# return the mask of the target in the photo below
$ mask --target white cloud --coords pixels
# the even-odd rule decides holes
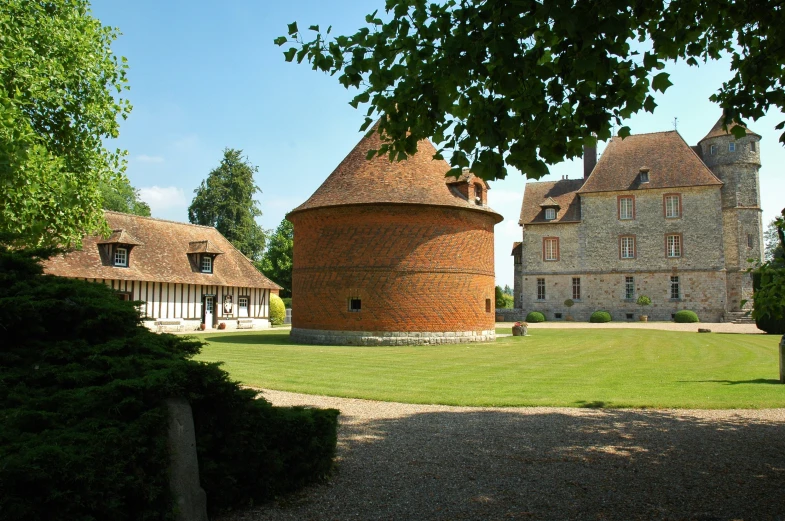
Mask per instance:
[[[141,163],[164,163],[164,158],[160,156],[151,156],[142,154],[135,157],[135,160]]]
[[[169,215],[174,213],[175,210],[183,210],[187,208],[188,203],[183,189],[173,186],[165,187],[153,186],[151,187],[143,187],[139,189],[140,198],[150,206],[153,217],[159,217],[170,218]]]

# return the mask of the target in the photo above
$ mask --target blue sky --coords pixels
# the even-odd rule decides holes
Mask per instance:
[[[354,95],[339,85],[336,78],[312,71],[308,65],[287,64],[273,39],[286,33],[287,24],[333,26],[333,34],[353,33],[373,9],[383,9],[383,0],[301,0],[294,2],[261,2],[252,0],[208,1],[93,0],[93,14],[105,24],[118,27],[123,34],[113,45],[113,52],[128,58],[130,91],[126,93],[135,109],[121,127],[120,138],[109,145],[129,150],[127,176],[151,206],[154,217],[187,222],[187,208],[199,183],[219,164],[224,147],[240,148],[259,169],[255,182],[261,187],[262,227],[274,230],[287,212],[306,200],[358,142],[365,111],[352,109],[347,103]],[[695,68],[680,64],[668,64],[674,86],[657,97],[658,106],[654,114],[642,113],[626,123],[637,133],[672,130],[674,118],[678,118],[678,131],[693,146],[711,129],[721,112],[708,98],[730,75],[729,60]],[[488,203],[506,219],[496,227],[496,284],[513,286],[512,244],[522,236],[517,221],[526,178],[514,172],[505,181],[492,182]],[[775,111],[749,126],[761,136],[761,191],[764,222],[772,220],[785,205],[785,178],[781,173],[785,152],[778,142],[779,133],[774,128],[785,116]],[[581,162],[566,162],[553,168],[547,179],[582,176]]]

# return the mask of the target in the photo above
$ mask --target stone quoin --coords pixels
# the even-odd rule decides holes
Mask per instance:
[[[404,161],[392,162],[386,157],[366,158],[369,150],[380,148],[382,140],[374,127],[372,135],[366,135],[308,200],[287,215],[294,228],[292,295],[292,340],[304,343],[358,345],[413,345],[487,341],[495,339],[494,226],[503,218],[487,206],[488,185],[465,169],[460,177],[444,177],[450,168],[446,161],[433,159],[436,150],[428,140],[419,141],[417,153]]]

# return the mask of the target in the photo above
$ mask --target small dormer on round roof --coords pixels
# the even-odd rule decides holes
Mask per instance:
[[[450,177],[446,178],[446,183],[458,194],[467,201],[481,207],[487,206],[487,194],[489,187],[487,183],[482,179],[474,175],[469,168],[464,167],[461,174],[458,178]]]

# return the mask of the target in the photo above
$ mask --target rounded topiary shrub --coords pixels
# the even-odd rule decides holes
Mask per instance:
[[[536,323],[543,322],[546,320],[544,314],[540,312],[534,311],[528,313],[526,318],[526,322],[532,323]]]
[[[272,325],[282,325],[284,322],[286,312],[284,303],[282,299],[277,295],[271,293],[270,298],[270,321]]]
[[[599,310],[601,311],[595,311],[590,317],[590,322],[595,323],[603,323],[610,322],[612,319],[610,312]]]
[[[675,313],[674,318],[675,323],[694,323],[699,322],[699,318],[695,312],[688,310],[682,310]]]

